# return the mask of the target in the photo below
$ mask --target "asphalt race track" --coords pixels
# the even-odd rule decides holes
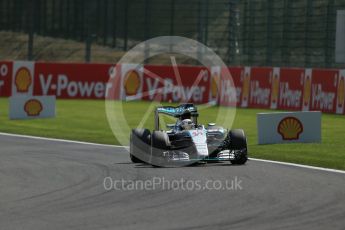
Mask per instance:
[[[94,229],[246,229],[345,229],[345,174],[260,162],[251,160],[244,166],[234,166],[223,164],[212,164],[182,168],[154,168],[138,164],[131,164],[125,149],[116,147],[87,145],[0,135],[0,229],[32,229],[36,230],[43,229]],[[179,181],[182,177],[186,181],[197,181],[214,180],[227,181],[237,179],[241,181],[241,189],[225,189],[217,190],[201,189],[187,190],[171,188],[163,190],[163,185],[150,190],[142,190],[136,189],[129,191],[119,188],[107,191],[103,186],[104,177],[110,177],[115,180],[142,181],[163,178],[167,181]],[[176,185],[182,187],[184,181]]]

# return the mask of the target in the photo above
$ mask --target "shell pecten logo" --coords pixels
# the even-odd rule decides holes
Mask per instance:
[[[43,107],[40,101],[36,99],[31,99],[27,101],[24,106],[24,110],[27,114],[29,116],[39,116],[41,112],[43,109]]]
[[[20,67],[16,73],[15,78],[15,85],[17,89],[17,92],[24,93],[28,92],[30,87],[32,83],[32,77],[30,72],[28,68],[24,67]]]
[[[137,94],[140,86],[140,77],[138,72],[134,70],[131,70],[127,72],[124,78],[124,79],[123,83],[126,94],[127,95],[132,96]]]
[[[278,133],[282,136],[283,140],[298,140],[300,135],[303,131],[303,125],[301,121],[295,117],[284,117],[279,123],[277,129]]]

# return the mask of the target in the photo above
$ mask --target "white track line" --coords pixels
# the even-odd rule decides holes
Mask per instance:
[[[320,167],[312,166],[305,165],[292,163],[276,161],[268,160],[253,158],[249,158],[250,160],[262,162],[269,163],[277,164],[282,165],[297,167],[309,169],[324,171],[330,172],[337,173],[345,174],[345,171],[341,170],[332,169]]]
[[[0,132],[0,135],[13,137],[26,138],[41,140],[51,141],[60,142],[70,143],[77,144],[89,145],[96,146],[108,147],[123,148],[129,148],[127,147],[126,147],[118,145],[103,144],[93,143],[89,142],[77,141],[62,139],[50,138],[34,136],[25,135],[6,133]]]
[[[127,146],[113,145],[105,144],[101,144],[88,142],[76,141],[61,139],[32,136],[27,135],[13,134],[0,132],[0,135],[13,137],[26,138],[41,140],[52,141],[70,143],[87,145],[98,146],[106,147],[119,148],[130,148]],[[292,163],[276,161],[267,160],[254,158],[248,158],[251,160],[261,162],[276,164],[290,166],[302,168],[310,169],[329,172],[345,174],[345,171],[341,170],[332,169],[320,167],[312,166],[305,165]]]

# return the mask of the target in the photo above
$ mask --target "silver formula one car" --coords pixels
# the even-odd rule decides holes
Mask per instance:
[[[228,130],[213,123],[209,123],[207,127],[197,122],[198,114],[196,106],[192,104],[182,104],[176,107],[168,106],[157,107],[155,111],[155,129],[151,132],[147,129],[133,129],[130,138],[130,157],[133,163],[144,163],[159,167],[184,166],[197,163],[210,162],[228,161],[234,164],[240,165],[245,164],[248,158],[247,149],[247,141],[243,129]],[[164,114],[177,118],[176,124],[167,124],[168,131],[160,130],[159,114]]]

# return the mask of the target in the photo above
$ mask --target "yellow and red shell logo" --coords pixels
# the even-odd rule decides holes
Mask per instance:
[[[303,131],[303,125],[301,121],[295,117],[286,117],[279,122],[277,130],[280,135],[282,136],[283,140],[298,140],[300,135]]]
[[[341,107],[343,105],[345,97],[345,92],[344,77],[340,77],[342,78],[340,79],[337,91],[337,95],[338,107]]]
[[[243,85],[242,100],[247,100],[248,96],[249,96],[250,82],[250,75],[247,73],[244,78]]]
[[[273,77],[272,83],[272,87],[271,100],[273,103],[276,103],[278,99],[279,85],[279,79],[277,74],[276,73]]]
[[[125,75],[124,79],[123,84],[126,94],[126,95],[131,96],[136,95],[138,92],[141,82],[140,77],[138,72],[134,70],[129,70]]]
[[[309,104],[311,92],[311,80],[310,76],[306,76],[306,79],[304,85],[303,101],[303,103],[306,107]]]
[[[18,69],[15,76],[15,85],[17,89],[17,92],[23,93],[27,93],[32,83],[32,77],[30,72],[28,68],[24,67],[22,67]]]
[[[41,112],[43,109],[43,107],[40,101],[36,99],[31,99],[27,101],[24,106],[24,110],[27,114],[29,116],[39,116]]]
[[[215,72],[215,73],[212,74],[211,81],[211,92],[212,98],[216,98],[218,94],[218,86],[220,78],[219,74]]]

